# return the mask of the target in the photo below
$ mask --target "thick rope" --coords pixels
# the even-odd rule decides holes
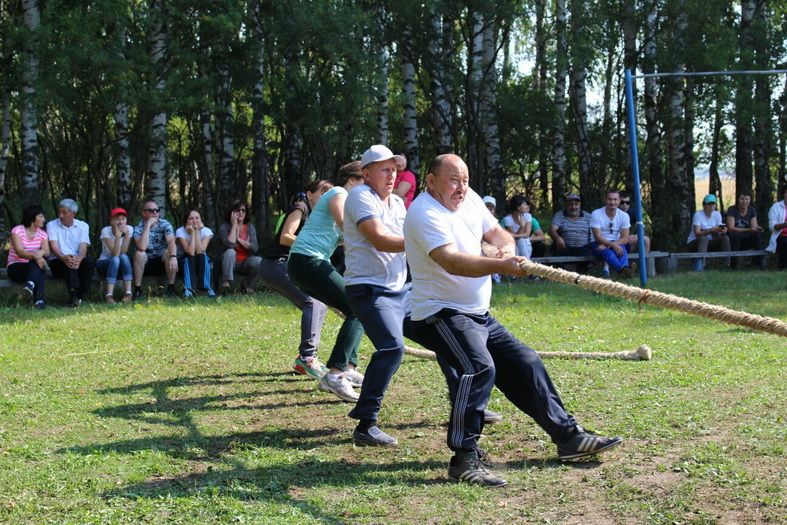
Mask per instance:
[[[570,285],[576,285],[582,288],[603,294],[622,298],[644,304],[679,310],[688,313],[746,327],[755,330],[767,332],[782,336],[787,338],[787,323],[777,319],[734,310],[724,307],[696,301],[665,293],[640,288],[613,281],[580,274],[544,265],[528,260],[523,260],[519,265],[527,274]]]
[[[646,345],[641,345],[637,350],[633,351],[607,352],[567,352],[563,351],[553,352],[537,352],[541,358],[587,359],[591,359],[604,360],[609,359],[650,361],[652,356],[651,349]],[[405,353],[416,357],[432,359],[436,359],[434,352],[427,350],[417,349],[405,346]]]

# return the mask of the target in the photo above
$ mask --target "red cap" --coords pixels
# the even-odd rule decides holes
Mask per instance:
[[[117,215],[123,215],[127,217],[128,217],[128,213],[127,212],[124,208],[120,207],[115,207],[117,208],[112,209],[110,213],[110,218],[111,218]]]

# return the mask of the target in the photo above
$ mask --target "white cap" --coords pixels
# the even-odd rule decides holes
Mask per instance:
[[[494,207],[496,208],[496,199],[493,197],[488,195],[483,197],[482,201],[486,204],[490,204]]]
[[[372,163],[393,159],[399,165],[406,165],[406,159],[400,155],[394,155],[390,149],[383,145],[377,145],[372,146],[363,153],[361,160],[361,169]]]

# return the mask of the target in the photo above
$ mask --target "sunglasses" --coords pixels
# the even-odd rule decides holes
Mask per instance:
[[[141,210],[144,212],[155,213],[159,213],[160,211],[158,208],[154,209],[148,208]]]
[[[622,205],[626,204],[624,205],[630,205],[630,201],[626,200],[625,201],[621,201],[620,204]]]

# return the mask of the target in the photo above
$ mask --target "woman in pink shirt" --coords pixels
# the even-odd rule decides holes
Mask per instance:
[[[395,179],[393,192],[404,200],[405,209],[408,209],[415,195],[417,182],[414,174],[408,170],[408,162],[402,154],[398,156],[404,159],[404,163],[397,159],[397,174]]]
[[[45,308],[44,295],[47,266],[46,259],[50,252],[47,233],[43,228],[45,221],[43,210],[39,205],[30,205],[23,210],[22,217],[22,223],[14,227],[11,231],[11,246],[8,256],[7,275],[12,281],[24,283],[24,289],[33,299],[36,308],[41,309]]]

